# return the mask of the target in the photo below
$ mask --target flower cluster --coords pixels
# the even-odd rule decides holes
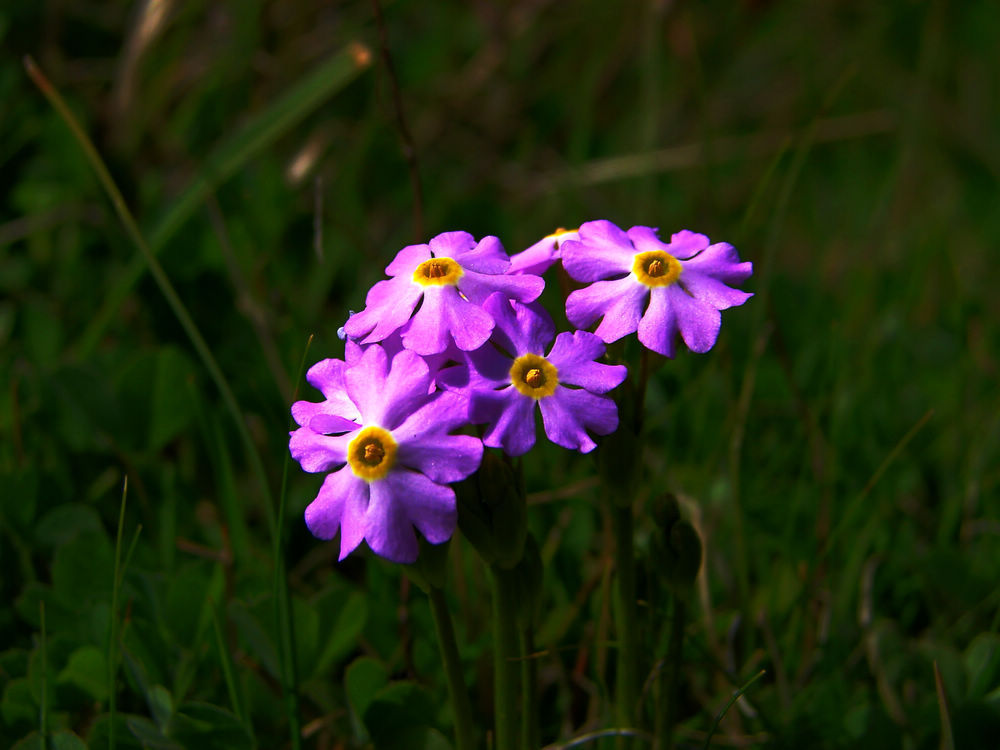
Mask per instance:
[[[400,251],[386,269],[389,279],[378,282],[368,292],[364,310],[352,314],[342,329],[347,339],[344,360],[326,359],[311,367],[306,378],[325,398],[320,402],[298,401],[291,409],[299,428],[291,433],[289,450],[305,471],[327,474],[316,499],[306,508],[306,525],[318,538],[333,539],[339,532],[341,560],[364,540],[375,553],[393,561],[412,562],[418,555],[417,531],[432,544],[450,539],[458,521],[452,484],[467,477],[479,467],[485,445],[515,456],[528,452],[536,441],[536,413],[540,413],[545,436],[560,446],[585,453],[597,447],[593,437],[611,434],[618,426],[617,406],[608,393],[625,381],[625,366],[604,363],[605,345],[637,330],[639,341],[656,352],[673,357],[678,332],[690,349],[702,353],[713,346],[719,331],[720,310],[743,303],[750,295],[727,286],[745,280],[752,270],[727,243],[710,245],[706,236],[683,230],[663,244],[650,227],[634,227],[626,233],[608,221],[593,221],[573,231],[560,230],[510,258],[493,236],[477,241],[466,232],[449,232]],[[542,274],[559,261],[573,280],[593,283],[568,295],[566,316],[579,330],[557,333],[553,319],[537,301],[545,286]],[[478,424],[481,438],[468,433]],[[593,332],[583,330],[601,319]]]

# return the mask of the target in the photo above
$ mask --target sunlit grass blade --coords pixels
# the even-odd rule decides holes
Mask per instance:
[[[941,675],[937,661],[933,661],[933,667],[938,705],[940,714],[941,732],[939,750],[955,750],[955,746],[947,700]]]
[[[371,54],[367,47],[356,41],[323,62],[290,90],[212,151],[191,183],[156,224],[149,235],[149,249],[157,255],[174,234],[191,216],[212,192],[246,163],[349,83],[370,64]],[[75,353],[80,357],[92,352],[123,302],[146,269],[141,258],[134,258],[114,286],[106,293],[103,305],[93,317],[75,347]]]
[[[760,670],[742,686],[734,692],[730,700],[716,716],[710,729],[706,736],[705,741],[703,746],[704,750],[708,750],[713,736],[725,716],[738,699],[745,694],[748,689],[766,673],[766,670]]]

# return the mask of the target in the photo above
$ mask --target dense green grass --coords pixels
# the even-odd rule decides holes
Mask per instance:
[[[734,689],[767,670],[720,722],[715,742],[766,747],[947,748],[943,706],[957,747],[991,747],[1000,733],[1000,270],[1000,75],[995,40],[1000,8],[993,0],[862,3],[819,2],[473,3],[385,2],[386,33],[424,197],[419,218],[371,4],[175,1],[151,35],[135,2],[79,2],[5,5],[0,12],[0,590],[0,746],[41,747],[37,732],[51,732],[54,747],[107,746],[112,726],[117,747],[289,747],[298,720],[304,748],[390,746],[401,730],[414,746],[443,747],[453,727],[428,601],[398,568],[363,552],[337,564],[335,546],[311,538],[301,518],[320,481],[291,465],[283,494],[289,408],[309,335],[308,361],[343,353],[335,332],[400,246],[452,228],[499,236],[512,253],[557,228],[592,219],[704,231],[755,262],[754,300],[725,314],[719,343],[709,355],[683,353],[657,371],[647,400],[645,478],[637,502],[637,549],[645,561],[654,527],[646,510],[662,491],[676,492],[706,547],[682,655],[679,743],[697,748]],[[590,459],[545,444],[525,459],[531,523],[545,562],[545,594],[537,634],[543,743],[555,743],[613,725],[614,643],[610,580],[611,532]],[[452,545],[448,594],[478,725],[491,725],[492,695],[487,575],[465,540]],[[81,119],[220,372],[222,389],[147,266],[66,124],[24,72],[28,53]],[[665,614],[655,573],[640,576],[642,627],[648,653]],[[283,642],[279,621],[287,591],[293,634]],[[299,720],[282,685],[296,684]]]

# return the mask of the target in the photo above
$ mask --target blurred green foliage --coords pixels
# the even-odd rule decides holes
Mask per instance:
[[[423,188],[425,235],[452,229],[498,235],[512,253],[555,229],[590,219],[695,229],[734,243],[756,266],[751,303],[726,315],[718,347],[705,357],[684,353],[657,372],[648,399],[637,529],[640,553],[650,550],[650,499],[672,490],[703,539],[705,561],[692,606],[682,669],[681,745],[698,746],[728,696],[761,668],[768,671],[724,719],[715,738],[764,747],[938,747],[942,726],[932,664],[939,666],[956,748],[988,747],[1000,733],[1000,417],[997,247],[1000,243],[1000,75],[995,42],[1000,6],[991,0],[861,3],[744,0],[740,2],[399,2],[385,2],[386,33]],[[414,196],[370,3],[76,0],[0,7],[0,522],[0,746],[22,748],[107,746],[109,686],[117,694],[117,747],[288,747],[274,612],[269,508],[217,391],[127,237],[69,131],[26,76],[20,58],[30,53],[86,126],[236,394],[276,495],[285,458],[295,372],[311,333],[310,361],[343,353],[335,332],[397,250],[415,239]],[[292,467],[285,523],[304,743],[308,747],[448,747],[451,723],[428,603],[397,568],[362,553],[336,564],[336,547],[310,538],[300,517],[320,481]],[[609,724],[612,659],[607,510],[596,495],[593,461],[545,444],[524,460],[531,529],[541,548],[546,584],[539,625],[542,739],[554,743]],[[449,591],[474,708],[483,727],[490,721],[488,603],[483,570],[464,541],[453,545]],[[110,686],[108,640],[120,491],[128,475],[117,677]],[[657,657],[664,587],[653,570],[643,582],[643,638]],[[358,67],[335,86],[327,76],[338,54]]]

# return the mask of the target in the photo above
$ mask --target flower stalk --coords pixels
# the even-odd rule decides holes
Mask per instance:
[[[616,675],[616,718],[619,728],[632,727],[635,722],[638,688],[639,661],[638,646],[635,566],[633,536],[633,517],[631,508],[614,505],[611,510],[615,545],[615,559],[616,573],[614,589],[615,620],[618,639],[618,661]]]
[[[511,570],[504,569],[497,565],[492,565],[490,578],[493,591],[493,620],[495,741],[494,746],[496,750],[517,750],[519,738],[517,716],[519,681],[520,676],[518,662],[521,657],[516,614],[517,610],[516,583]]]
[[[475,747],[471,704],[465,683],[452,621],[442,588],[431,585],[428,592],[434,624],[443,662],[449,695],[454,715],[455,727],[455,750],[471,750]]]

